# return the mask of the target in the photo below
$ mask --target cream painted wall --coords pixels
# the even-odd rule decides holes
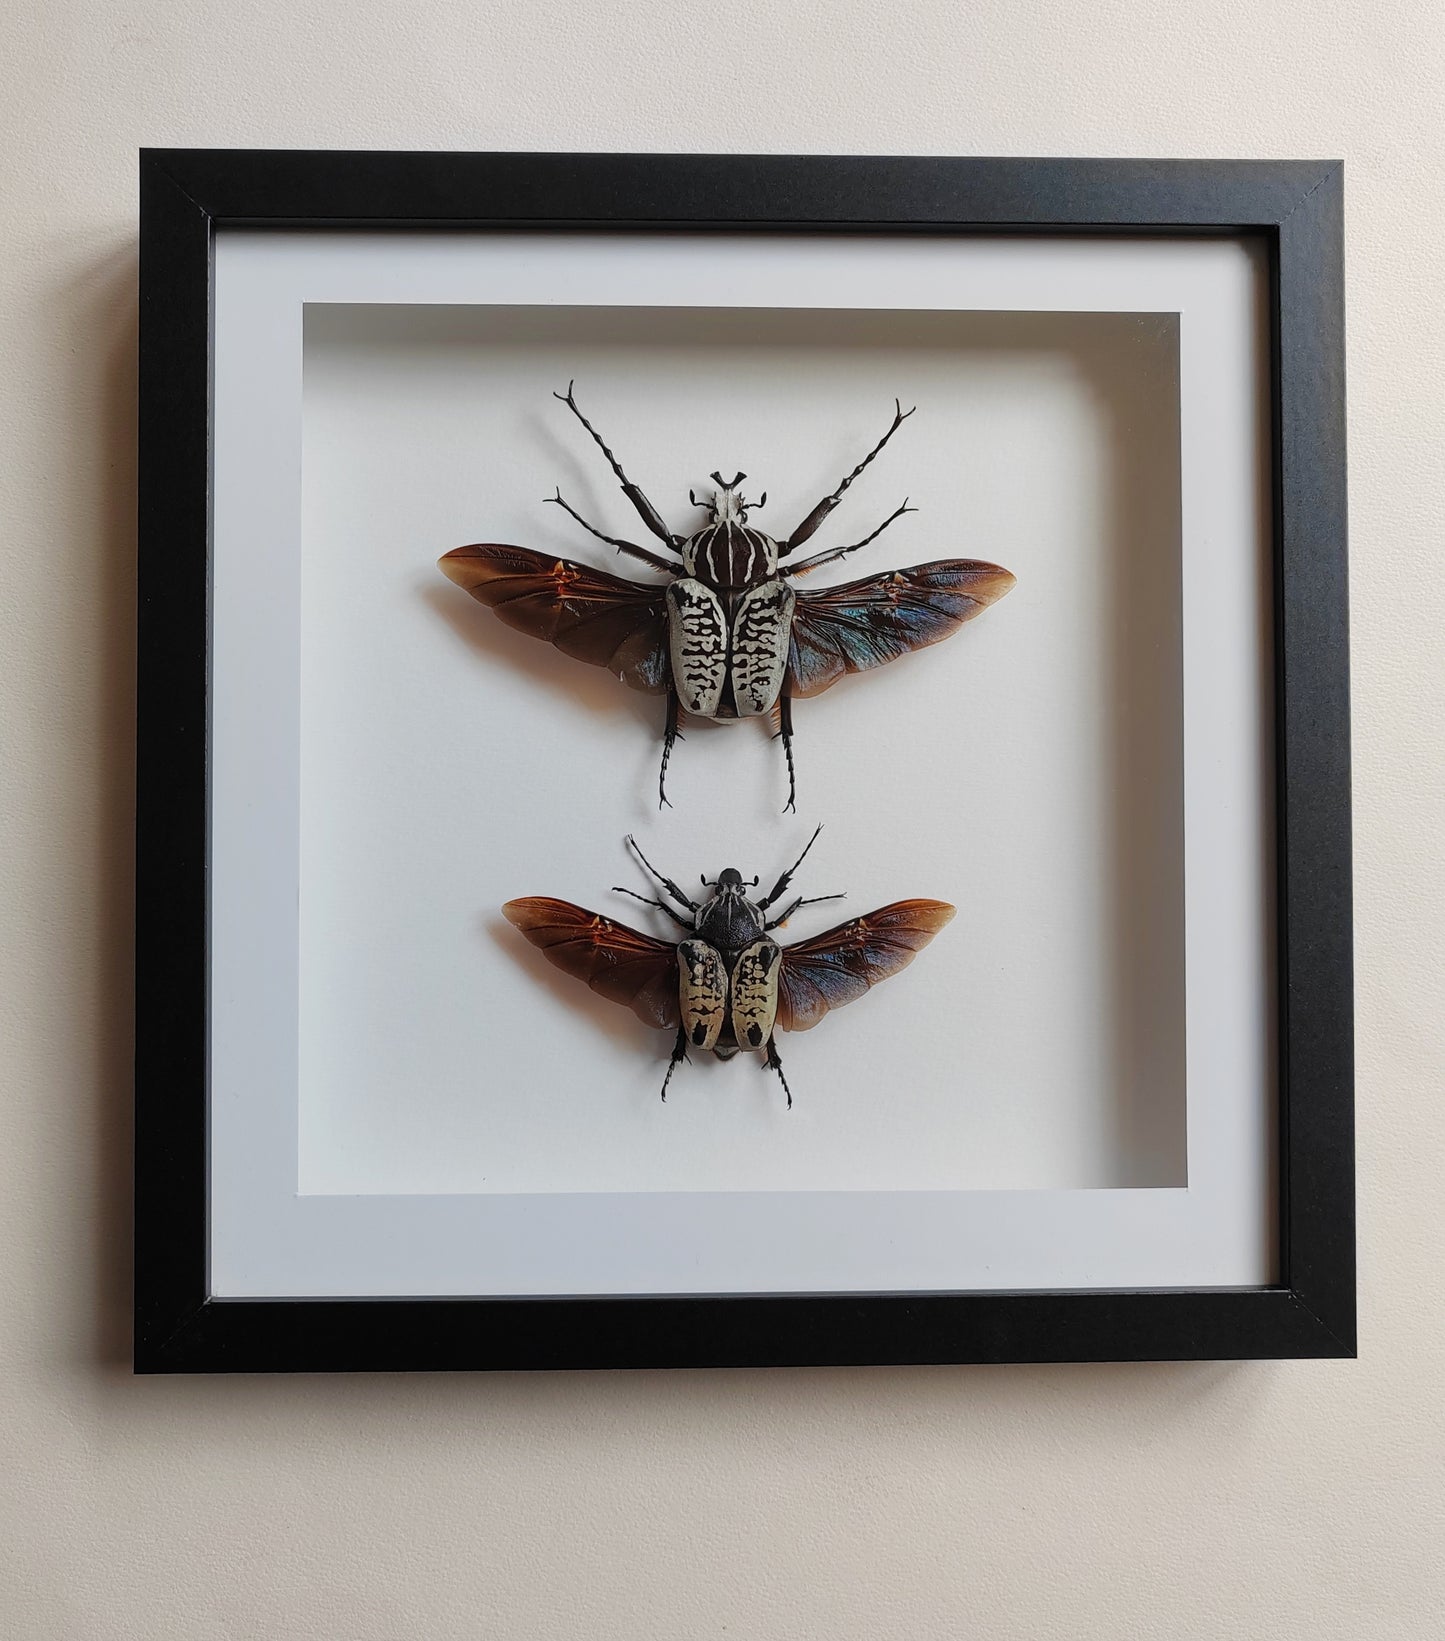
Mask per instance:
[[[0,1634],[28,1638],[696,1637],[1429,1637],[1445,1627],[1445,1328],[1441,1317],[1445,854],[1440,845],[1445,674],[1441,496],[1445,494],[1442,150],[1445,17],[1434,0],[1178,0],[850,1],[776,9],[760,0],[527,7],[484,1],[38,1],[7,17],[0,83],[0,517],[6,542],[0,656],[3,1097],[0,1101]],[[135,1382],[126,1371],[136,147],[145,144],[1334,156],[1347,160],[1357,811],[1362,1359],[1356,1364]]]

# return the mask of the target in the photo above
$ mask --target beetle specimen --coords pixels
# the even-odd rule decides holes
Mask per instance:
[[[658,798],[666,806],[666,771],[683,712],[714,720],[774,714],[790,774],[787,810],[795,807],[792,700],[818,694],[846,673],[864,671],[943,639],[1010,589],[1013,574],[988,562],[954,559],[931,562],[812,592],[797,591],[788,580],[859,551],[910,508],[906,501],[861,541],[785,564],[794,550],[807,543],[912,412],[896,401],[893,422],[874,448],[782,541],[747,522],[767,497],[749,503],[740,490],[745,473],[727,481],[714,471],[715,493],[701,501],[689,490],[689,502],[708,511],[708,522],[687,537],[674,533],[579,409],[571,385],[561,398],[594,439],[642,521],[677,561],[601,531],[556,494],[548,498],[599,539],[675,579],[641,584],[574,562],[513,545],[479,544],[456,548],[439,561],[443,572],[515,629],[550,642],[573,658],[605,667],[634,689],[668,696]]]
[[[711,893],[700,905],[651,865],[631,836],[626,841],[668,899],[653,899],[620,887],[615,890],[663,910],[687,935],[679,942],[664,941],[562,900],[540,897],[509,900],[502,913],[554,966],[583,981],[599,995],[627,1006],[647,1025],[676,1029],[674,1046],[662,1087],[662,1097],[690,1045],[727,1060],[744,1048],[762,1051],[764,1068],[777,1072],[791,1109],[792,1099],[776,1048],[776,1030],[810,1030],[829,1011],[862,996],[873,985],[903,968],[956,913],[952,905],[925,898],[897,902],[784,948],[770,936],[801,906],[842,898],[840,894],[796,899],[774,918],[767,914],[785,893],[821,827],[796,862],[760,900],[747,896],[760,880],[745,881],[735,868],[725,868],[714,881],[700,880]]]

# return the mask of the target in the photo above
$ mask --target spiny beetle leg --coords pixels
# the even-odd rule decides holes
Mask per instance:
[[[774,738],[782,740],[789,780],[789,796],[783,812],[796,812],[796,778],[793,749],[792,699],[785,693],[780,696],[778,703],[778,731]]]
[[[768,894],[756,904],[764,911],[784,893],[812,847],[822,829],[821,823],[815,830],[796,862],[782,874]]]
[[[645,856],[633,836],[629,834],[626,841],[650,875],[671,895],[682,905],[695,913],[699,910],[697,904],[691,901],[673,881],[659,872]]]
[[[906,497],[905,502],[888,517],[869,535],[857,543],[820,553],[790,566],[786,573],[793,576],[804,574],[818,567],[842,558],[859,550],[873,541],[896,519],[906,513],[919,511],[909,506]]]
[[[663,902],[640,894],[622,886],[613,886],[612,891],[637,899],[644,904],[657,908],[667,914],[676,924],[690,933],[694,932],[694,924],[681,916],[675,909]]]
[[[815,897],[799,897],[776,918],[768,921],[764,925],[764,932],[769,932],[784,925],[800,908],[807,905],[821,903],[847,897],[845,892]]]
[[[574,382],[570,382],[566,395],[554,392],[555,396],[569,407],[596,442],[620,483],[623,491],[649,530],[673,550],[679,551],[683,539],[671,533],[654,506],[639,488],[630,481],[608,446],[577,405],[574,395]]]
[[[765,1057],[763,1069],[776,1072],[783,1087],[787,1098],[787,1108],[791,1109],[793,1103],[790,1089],[782,1069],[781,1063],[776,1048],[775,1037],[770,1035],[765,1046]]]
[[[552,497],[543,500],[561,506],[574,520],[599,539],[617,548],[618,552],[638,559],[655,568],[674,575],[680,573],[680,567],[643,548],[622,539],[609,536],[589,522],[565,501],[558,492]]]
[[[860,462],[831,495],[824,498],[794,531],[780,549],[780,557],[786,555],[809,539],[838,504],[849,487],[878,455],[901,425],[916,410],[916,406],[906,413],[901,410],[901,401],[895,399],[895,417],[887,432],[869,454]]]
[[[678,1065],[689,1060],[685,1031],[679,1026],[673,1049],[661,1091],[661,1099],[665,1103],[668,1086]]]
[[[666,774],[674,743],[681,738],[679,731],[680,713],[680,703],[675,689],[669,688],[662,757],[659,773],[659,809],[672,806],[665,793]]]

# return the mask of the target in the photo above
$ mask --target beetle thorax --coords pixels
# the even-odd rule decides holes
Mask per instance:
[[[737,590],[749,587],[778,573],[778,545],[774,539],[747,523],[749,504],[739,488],[745,475],[741,473],[729,484],[717,474],[712,475],[719,487],[707,504],[713,519],[683,544],[684,572],[720,589]]]
[[[720,589],[739,590],[773,577],[778,571],[778,546],[775,540],[760,530],[729,519],[706,526],[683,543],[684,572]]]
[[[729,959],[757,938],[763,929],[765,918],[759,907],[744,892],[745,886],[736,870],[730,869],[721,874],[715,893],[703,906],[697,916],[697,934]]]

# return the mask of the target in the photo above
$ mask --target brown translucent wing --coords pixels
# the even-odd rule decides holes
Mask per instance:
[[[679,988],[676,946],[644,934],[571,903],[544,897],[512,899],[501,908],[504,916],[560,970],[579,979],[604,998],[627,1006],[646,1024],[660,1028],[677,1026],[679,1018]]]
[[[665,586],[632,582],[600,570],[511,545],[483,544],[458,547],[441,558],[438,565],[447,577],[494,610],[505,625],[548,642],[573,658],[608,669],[631,687],[651,694],[666,691],[669,679]]]
[[[913,899],[894,903],[838,926],[810,940],[783,948],[780,968],[777,1025],[785,1031],[809,1030],[828,1012],[858,998],[877,983],[901,970],[956,915],[954,906],[930,899]]]
[[[893,571],[870,578],[816,591],[798,589],[786,684],[789,695],[805,697],[818,694],[842,676],[875,668],[911,651],[937,643],[1002,596],[1015,584],[1014,575],[996,565],[972,560],[946,560]]]

